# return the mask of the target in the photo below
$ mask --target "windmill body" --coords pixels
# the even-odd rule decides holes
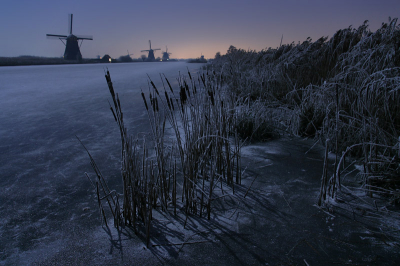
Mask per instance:
[[[156,49],[152,49],[151,46],[151,41],[149,40],[150,49],[148,50],[143,50],[140,52],[148,52],[148,56],[147,61],[155,61],[154,51],[158,50],[162,50],[158,48]]]
[[[65,46],[64,59],[69,60],[80,60],[82,59],[82,55],[80,51],[80,45],[78,45],[78,41],[81,40],[81,45],[84,39],[85,40],[92,40],[94,39],[90,36],[80,36],[72,34],[72,28],[73,14],[69,14],[69,18],[68,27],[69,35],[63,35],[47,34],[46,36],[49,38],[55,38],[59,39],[63,42]]]
[[[172,53],[168,53],[168,49],[166,45],[166,50],[167,51],[163,52],[162,61],[168,61],[169,59],[169,55]]]

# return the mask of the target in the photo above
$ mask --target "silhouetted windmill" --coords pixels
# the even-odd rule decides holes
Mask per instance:
[[[166,45],[166,50],[167,51],[163,52],[162,61],[168,61],[169,59],[169,55],[172,53],[168,53],[168,49]]]
[[[55,38],[59,39],[63,42],[65,46],[64,59],[69,60],[81,60],[82,56],[80,51],[80,47],[82,44],[83,40],[93,40],[92,36],[86,36],[76,35],[72,34],[72,32],[73,14],[69,14],[68,19],[69,17],[68,26],[68,31],[69,35],[63,35],[47,34],[45,35],[49,38]],[[82,40],[80,45],[78,45],[78,40]],[[66,39],[66,42],[62,41]]]
[[[155,61],[154,51],[158,50],[162,50],[158,48],[159,49],[151,49],[151,41],[149,40],[150,49],[148,50],[143,50],[140,52],[144,52],[148,51],[148,56],[147,61]]]
[[[126,51],[128,52],[127,55],[123,56],[121,56],[119,57],[119,61],[124,62],[131,62],[133,61],[131,57],[132,54],[129,53],[129,50]]]

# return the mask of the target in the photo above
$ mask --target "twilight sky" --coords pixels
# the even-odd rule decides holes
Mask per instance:
[[[124,0],[1,0],[0,32],[2,37],[0,44],[0,56],[9,56],[30,55],[50,57],[62,57],[65,48],[61,41],[46,39],[46,33],[67,35],[68,13],[74,13],[73,33],[79,35],[93,35],[93,41],[84,41],[80,50],[84,58],[93,58],[99,55],[109,54],[113,59],[126,54],[128,49],[135,59],[142,55],[141,50],[148,49],[148,40],[152,40],[152,48],[161,48],[164,52],[167,45],[172,58],[197,58],[202,54],[207,58],[213,58],[218,51],[224,55],[231,44],[238,48],[259,50],[269,47],[278,47],[283,33],[283,43],[304,41],[308,36],[315,40],[323,36],[331,37],[338,30],[349,26],[358,27],[365,20],[369,20],[370,29],[374,31],[379,28],[382,22],[387,22],[389,15],[393,18],[400,16],[400,0],[195,0],[152,0],[148,1]],[[161,51],[156,51],[155,56],[161,56]]]

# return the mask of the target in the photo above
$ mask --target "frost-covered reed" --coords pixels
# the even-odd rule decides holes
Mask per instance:
[[[234,183],[240,184],[241,180],[240,163],[240,141],[233,127],[236,114],[233,101],[228,92],[224,91],[214,74],[208,73],[202,73],[195,80],[188,71],[188,79],[181,76],[178,80],[179,88],[175,91],[166,77],[162,77],[164,87],[161,93],[151,80],[147,95],[142,91],[142,95],[149,117],[153,133],[158,161],[158,167],[162,170],[167,162],[164,158],[166,149],[169,145],[171,151],[177,151],[179,160],[178,169],[183,178],[182,199],[186,213],[193,213],[202,216],[204,211],[210,217],[214,188],[219,184],[225,183],[234,189]],[[173,141],[166,145],[165,130],[166,126],[171,127]],[[162,174],[161,182],[168,182],[164,178],[165,174]],[[172,198],[176,197],[176,184],[175,190],[172,194]],[[173,203],[176,209],[176,198]]]
[[[145,227],[147,246],[149,242],[153,208],[157,208],[165,212],[172,212],[176,215],[181,205],[186,215],[192,215],[207,216],[210,220],[212,202],[217,196],[213,194],[217,187],[219,193],[223,193],[224,187],[229,187],[234,192],[234,184],[240,184],[241,180],[240,161],[240,148],[241,143],[233,125],[236,118],[234,103],[230,94],[222,88],[215,73],[201,73],[196,80],[188,71],[188,77],[180,76],[178,80],[178,88],[173,88],[166,77],[161,77],[164,87],[160,89],[149,79],[149,88],[147,92],[142,92],[144,107],[147,111],[151,128],[151,138],[140,142],[128,134],[118,94],[114,90],[110,74],[107,70],[106,78],[112,99],[111,110],[120,130],[122,151],[121,168],[123,187],[122,193],[118,193],[109,189],[102,174],[89,153],[92,165],[97,177],[96,181],[92,183],[96,190],[100,212],[105,224],[107,225],[106,213],[103,207],[105,200],[114,218],[114,224],[117,228],[122,225],[131,226],[136,232],[138,223]],[[183,203],[178,202],[179,197]]]
[[[361,175],[362,186],[367,189],[373,186],[382,187],[382,191],[396,191],[400,183],[400,168],[398,152],[399,148],[398,139],[400,135],[400,54],[398,48],[400,44],[400,29],[396,19],[389,18],[389,22],[384,24],[375,32],[369,31],[367,20],[358,28],[351,27],[337,31],[332,38],[323,37],[314,42],[309,38],[303,43],[282,45],[276,49],[268,48],[260,52],[237,49],[231,45],[226,55],[216,57],[212,66],[224,79],[225,84],[235,93],[238,101],[250,101],[247,115],[253,123],[270,125],[274,128],[302,136],[315,137],[323,143],[327,140],[327,150],[337,153],[332,177],[324,178],[322,191],[333,197],[341,184],[341,171],[346,156],[354,156],[365,169]],[[274,115],[259,116],[258,109],[261,102],[269,112],[274,111]],[[245,137],[251,137],[255,130],[247,130]],[[400,195],[393,199],[399,203]]]

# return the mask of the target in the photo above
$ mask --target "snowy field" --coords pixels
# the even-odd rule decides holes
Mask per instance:
[[[92,188],[84,173],[92,174],[89,158],[75,136],[78,136],[90,151],[105,176],[110,177],[110,184],[117,185],[121,183],[119,179],[120,135],[107,102],[111,99],[104,75],[106,68],[110,71],[115,90],[119,93],[128,128],[133,135],[148,133],[146,112],[140,94],[141,89],[148,90],[148,74],[157,85],[162,86],[159,74],[164,73],[173,86],[180,71],[187,75],[187,66],[191,72],[196,73],[202,64],[190,64],[179,62],[169,63],[112,64],[0,67],[0,163],[0,263],[23,263],[29,257],[29,261],[37,261],[37,256],[50,256],[79,233],[80,228],[99,224],[99,213],[90,207],[95,199]]]

